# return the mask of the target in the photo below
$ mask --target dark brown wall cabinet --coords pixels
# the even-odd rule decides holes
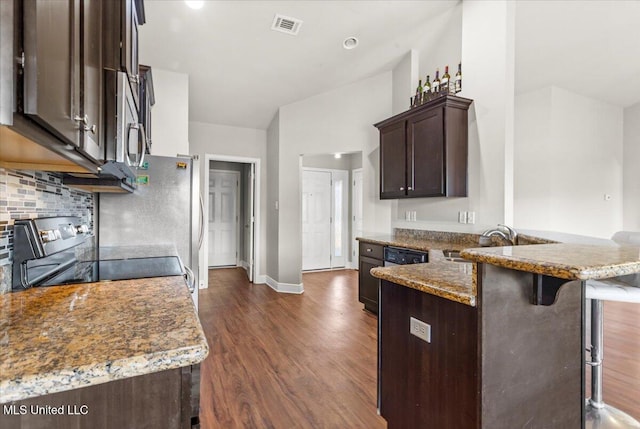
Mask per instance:
[[[142,0],[119,0],[103,2],[103,7],[105,19],[105,69],[126,72],[131,86],[134,98],[139,107],[139,93],[140,75],[138,54],[139,39],[138,32],[139,26],[145,23],[144,4]]]
[[[16,167],[30,167],[36,153],[42,149],[24,148],[26,139],[42,145],[52,151],[52,155],[45,160],[45,164],[58,165],[63,172],[62,160],[67,159],[89,171],[94,171],[104,158],[104,144],[102,132],[103,113],[102,48],[102,10],[99,2],[86,0],[80,1],[58,1],[34,0],[30,1],[5,1],[2,6],[2,62],[6,68],[2,74],[2,90],[14,95],[15,103],[8,103],[2,98],[0,123],[9,127],[3,131],[3,148],[0,159],[5,165],[14,163]],[[12,66],[12,74],[7,66]]]
[[[142,0],[115,0],[111,1],[79,0],[54,1],[46,0],[8,0],[0,2],[0,136],[3,143],[0,148],[0,165],[9,168],[85,173],[96,173],[106,159],[106,113],[105,99],[116,95],[106,93],[105,70],[122,70],[127,72],[134,87],[134,97],[138,99],[138,26],[144,23],[144,9]]]
[[[372,268],[383,266],[383,254],[384,246],[365,242],[360,242],[359,247],[359,301],[363,303],[365,309],[375,314],[378,314],[378,294],[379,280],[369,273]]]
[[[380,133],[380,199],[422,197],[463,197],[467,195],[467,170],[468,134],[467,113],[472,100],[449,95],[431,101],[423,105],[375,124]]]

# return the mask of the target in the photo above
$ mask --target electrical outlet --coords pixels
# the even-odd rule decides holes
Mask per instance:
[[[461,223],[467,223],[467,212],[465,211],[459,211],[458,216],[458,222]]]
[[[410,221],[411,219],[411,212],[409,211],[405,211],[405,219],[406,221]]]
[[[417,218],[417,212],[415,211],[411,211],[410,214],[411,219],[410,220],[415,222]]]
[[[468,212],[467,213],[467,223],[470,224],[475,224],[475,213],[474,211],[470,211]]]
[[[610,201],[612,198],[613,197],[609,194],[604,194],[604,200],[606,201]]]
[[[428,343],[432,342],[431,341],[431,327],[430,325],[415,318],[410,317],[410,334],[411,334],[419,338]]]

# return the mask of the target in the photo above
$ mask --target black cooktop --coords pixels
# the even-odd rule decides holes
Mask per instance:
[[[180,275],[184,273],[178,257],[174,256],[166,256],[162,257],[153,257],[91,261],[65,260],[61,259],[59,263],[49,260],[47,264],[35,264],[28,269],[28,283],[34,286],[51,286],[71,284],[121,280]],[[52,264],[56,264],[58,269],[52,270]]]

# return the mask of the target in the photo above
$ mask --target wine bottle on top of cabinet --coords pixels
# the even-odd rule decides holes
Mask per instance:
[[[431,92],[431,88],[430,75],[427,75],[426,78],[425,85],[424,83],[423,89],[425,93]]]
[[[449,65],[445,66],[445,71],[440,81],[440,86],[441,90],[444,94],[448,94],[449,92],[449,86],[450,76],[448,70],[448,66]]]
[[[429,100],[430,99],[430,95],[432,88],[431,89],[430,75],[428,75],[427,74],[425,83],[423,87],[423,103]]]
[[[440,90],[440,84],[439,73],[439,69],[436,69],[436,74],[434,79],[432,83],[432,92],[437,94]]]
[[[423,92],[422,80],[420,78],[418,86],[416,89],[416,92],[415,96],[414,103],[416,106],[421,104],[422,100]]]
[[[455,93],[459,93],[462,89],[462,78],[461,67],[461,63],[459,63],[458,68],[458,70],[455,76]]]

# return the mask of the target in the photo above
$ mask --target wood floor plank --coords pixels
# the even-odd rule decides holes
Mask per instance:
[[[247,280],[244,269],[210,270],[209,288],[200,291],[200,316],[210,347],[210,354],[202,365],[201,398],[201,429],[266,428],[326,428],[373,429],[386,427],[385,421],[376,413],[376,363],[377,319],[364,311],[357,298],[357,272],[350,270],[303,274],[305,292],[301,295],[279,294],[265,285],[254,285]],[[640,420],[640,305],[615,302],[605,302],[605,319],[604,399]]]
[[[209,289],[200,291],[200,318],[210,345],[210,354],[202,365],[201,398],[201,425],[202,429],[225,428],[382,428],[387,426],[376,410],[376,341],[377,319],[363,310],[357,298],[357,272],[351,270],[304,274],[305,293],[301,295],[279,294],[264,285],[254,285],[248,282],[242,269],[210,270]]]

